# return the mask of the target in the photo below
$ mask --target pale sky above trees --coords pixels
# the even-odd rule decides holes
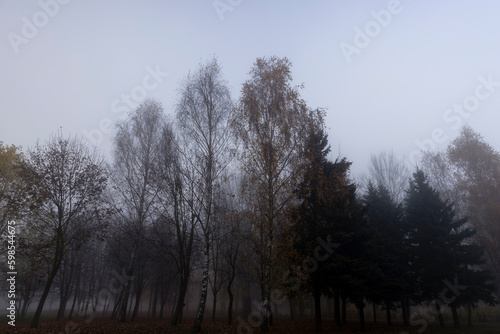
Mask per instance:
[[[234,99],[239,98],[243,82],[249,78],[248,72],[257,57],[285,56],[291,61],[294,84],[306,84],[301,94],[309,106],[327,108],[326,120],[333,156],[340,154],[353,161],[354,174],[366,171],[372,153],[392,149],[397,156],[404,155],[407,159],[419,148],[417,141],[427,148],[434,144],[442,150],[458,133],[461,125],[468,123],[496,149],[500,149],[500,136],[498,130],[500,99],[500,40],[499,3],[493,0],[428,2],[424,1],[332,1],[314,2],[294,1],[278,2],[237,0],[203,1],[77,1],[55,0],[25,1],[5,0],[0,2],[0,55],[0,107],[2,118],[0,125],[0,141],[25,147],[34,146],[38,138],[42,142],[62,127],[63,134],[86,135],[108,151],[115,131],[107,131],[118,119],[137,106],[133,100],[127,106],[127,95],[150,97],[161,101],[167,113],[173,114],[179,81],[203,60],[217,56]],[[466,104],[470,110],[454,108],[454,104]]]

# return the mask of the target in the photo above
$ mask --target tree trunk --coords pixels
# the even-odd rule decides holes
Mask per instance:
[[[377,309],[376,305],[373,301],[372,305],[373,311],[373,322],[376,323],[377,321],[377,311],[376,313]]]
[[[152,317],[151,314],[153,301],[155,293],[156,292],[153,286],[150,289],[149,301],[148,305],[148,309],[147,318]]]
[[[315,320],[315,329],[316,333],[321,333],[322,331],[322,324],[321,305],[321,294],[316,288],[313,294],[314,294],[314,300]]]
[[[360,331],[363,332],[364,332],[365,328],[365,319],[364,310],[363,301],[362,301],[358,308],[360,320]]]
[[[212,313],[212,317],[211,318],[212,322],[215,322],[216,314],[217,297],[217,292],[214,292],[213,295]]]
[[[459,326],[459,320],[458,316],[457,309],[456,305],[453,304],[449,307],[451,307],[452,314],[454,326],[456,328],[460,327]]]
[[[130,295],[132,276],[134,272],[135,259],[138,246],[137,242],[135,242],[132,249],[132,252],[126,273],[127,277],[126,278],[126,283],[123,296],[121,302],[118,322],[126,322],[127,308],[128,304],[128,300]]]
[[[342,303],[342,324],[346,324],[347,322],[347,309],[347,296],[344,294],[342,294],[342,299],[341,297]]]
[[[76,303],[79,290],[80,280],[80,278],[81,274],[78,274],[75,290],[75,292],[71,309],[69,314],[68,319],[71,319],[73,314]]]
[[[68,299],[68,296],[63,296],[65,297],[61,297],[58,310],[57,317],[56,319],[59,320],[61,320],[64,316]]]
[[[303,319],[305,316],[305,312],[304,308],[305,304],[304,300],[305,298],[300,290],[299,289],[299,294],[298,303],[299,319]]]
[[[57,320],[63,319],[66,309],[68,300],[69,302],[72,285],[74,273],[74,267],[75,265],[73,260],[69,264],[70,268],[69,269],[69,277],[66,277],[66,270],[63,270],[64,275],[62,276],[64,277],[61,282],[60,291],[60,303],[57,316]]]
[[[441,307],[439,303],[435,303],[435,308],[438,316],[440,327],[444,327],[444,323],[443,318],[441,311]]]
[[[158,281],[155,285],[154,292],[155,290],[152,303],[152,311],[151,309],[152,314],[152,318],[155,319],[157,314],[157,310],[158,296],[160,292],[159,284]]]
[[[473,305],[469,304],[467,306],[467,315],[468,323],[468,327],[472,327],[472,306]]]
[[[391,303],[387,302],[386,303],[386,308],[387,324],[388,326],[392,326],[391,308]]]
[[[243,300],[243,309],[242,311],[244,316],[247,317],[252,311],[251,289],[251,285],[249,280],[246,281],[246,286],[243,292],[244,293]]]
[[[164,310],[166,302],[162,301],[161,300],[159,314],[159,318],[162,319],[163,317]]]
[[[334,320],[337,327],[341,327],[341,323],[340,304],[340,292],[337,288],[334,292],[333,298],[334,300],[334,312],[333,310],[334,316]]]
[[[233,310],[233,303],[234,297],[231,289],[231,285],[228,285],[227,288],[228,296],[229,296],[228,315],[228,325],[230,325],[232,324]]]
[[[187,290],[188,281],[186,278],[182,278],[180,284],[179,291],[179,295],[178,295],[175,309],[174,314],[172,318],[171,325],[174,326],[181,322],[182,320],[182,311],[184,307],[184,301]]]
[[[49,294],[51,286],[54,280],[61,265],[63,257],[63,240],[62,236],[58,235],[56,242],[56,250],[53,263],[47,282],[45,286],[37,308],[32,320],[30,328],[37,328],[38,323],[46,300]]]
[[[295,320],[294,307],[292,300],[292,298],[290,297],[288,297],[289,306],[290,318],[291,320]]]
[[[208,292],[208,286],[209,264],[209,243],[208,236],[206,236],[205,241],[205,245],[203,253],[204,260],[202,272],[202,288],[199,305],[196,318],[191,332],[198,333],[201,331],[201,327],[203,320],[206,305],[206,301]]]
[[[111,317],[111,319],[114,319],[117,315],[119,310],[120,304],[121,306],[121,301],[124,295],[124,291],[125,290],[121,289],[119,297],[116,299],[115,303]]]
[[[269,306],[270,298],[270,271],[271,271],[269,262],[271,257],[269,255],[266,260],[265,268],[264,273],[264,281],[262,301],[261,318],[261,332],[269,332],[269,316],[270,304]],[[270,254],[269,249],[266,251],[268,255]]]
[[[141,300],[143,288],[143,284],[138,282],[137,286],[136,299],[134,308],[133,313],[131,319],[132,322],[137,318],[138,314],[139,307],[141,304]]]
[[[410,326],[410,320],[409,322],[410,316],[410,312],[409,299],[406,297],[402,299],[401,305],[403,313],[403,320],[404,326]]]

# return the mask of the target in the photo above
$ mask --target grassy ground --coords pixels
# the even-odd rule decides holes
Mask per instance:
[[[155,333],[191,333],[192,321],[187,320],[182,324],[174,327],[170,326],[169,321],[164,319],[141,319],[131,323],[119,324],[116,320],[104,319],[70,321],[66,320],[60,321],[50,320],[51,314],[47,314],[41,319],[38,330],[29,330],[29,318],[24,322],[17,322],[15,327],[9,326],[3,318],[0,327],[0,333],[35,333],[54,334],[71,333],[78,334],[119,333],[125,334],[130,333],[144,334]],[[473,313],[474,328],[466,328],[465,312],[460,314],[462,327],[456,329],[451,326],[451,315],[444,313],[446,327],[441,328],[433,321],[424,324],[419,321],[415,326],[403,327],[398,315],[394,314],[395,321],[393,326],[386,326],[384,322],[384,312],[378,311],[379,322],[375,324],[368,309],[366,313],[366,328],[365,333],[396,334],[500,334],[500,308],[483,307]],[[249,324],[236,321],[230,326],[224,321],[212,322],[207,318],[203,325],[203,333],[260,333],[257,323],[254,328]],[[271,328],[270,333],[281,334],[288,333],[301,334],[314,332],[314,320],[297,320],[277,319]],[[359,324],[354,315],[356,310],[349,310],[348,324],[338,329],[330,318],[323,321],[323,333],[359,333]]]
[[[72,322],[64,321],[42,321],[37,330],[29,330],[27,323],[18,323],[15,328],[4,323],[0,324],[0,333],[42,333],[46,334],[53,333],[77,333],[81,334],[114,333],[135,333],[139,334],[166,333],[191,333],[192,320],[172,328],[167,320],[139,320],[133,323],[120,324],[113,320],[95,320],[88,324],[83,321]],[[418,333],[435,334],[500,334],[500,323],[480,323],[471,328],[463,327],[456,329],[452,327],[441,328],[433,324],[422,330],[421,326],[404,327],[399,324],[389,327],[383,324],[367,323],[365,333],[396,334],[414,334]],[[298,334],[314,332],[314,323],[310,320],[302,320],[294,321],[278,320],[275,325],[271,327],[271,333],[281,334],[288,333],[294,333]],[[259,328],[243,327],[237,322],[230,326],[223,322],[213,322],[207,321],[203,327],[203,333],[260,333]],[[323,333],[359,333],[359,324],[351,323],[337,329],[331,320],[323,322]]]

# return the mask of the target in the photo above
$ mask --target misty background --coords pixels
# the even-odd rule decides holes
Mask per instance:
[[[234,99],[239,97],[242,83],[248,78],[248,71],[257,57],[270,56],[288,57],[293,64],[292,73],[296,84],[306,84],[301,94],[310,107],[327,107],[327,123],[333,156],[342,155],[353,161],[352,170],[355,176],[366,170],[370,155],[383,150],[390,150],[406,159],[421,147],[416,143],[432,138],[432,132],[438,129],[443,142],[435,142],[436,148],[443,149],[458,133],[460,126],[467,123],[495,148],[500,148],[500,137],[497,123],[500,91],[495,91],[466,116],[446,111],[475,93],[480,77],[500,83],[500,23],[498,19],[500,4],[495,1],[458,2],[454,1],[317,1],[313,2],[219,1],[182,2],[178,1],[63,1],[44,19],[42,1],[20,1],[0,0],[1,42],[0,108],[3,118],[0,124],[0,139],[6,144],[21,145],[24,150],[62,128],[64,134],[90,135],[105,120],[115,121],[134,108],[113,109],[113,102],[142,84],[150,68],[169,74],[155,88],[146,91],[146,96],[162,101],[167,113],[172,113],[180,80],[203,60],[217,55]],[[91,141],[108,153],[114,130],[95,135]],[[34,18],[38,20],[37,32],[26,37],[26,19],[33,24]],[[346,57],[346,44],[356,48],[358,52]],[[367,42],[357,35],[373,28]],[[393,9],[389,19],[380,13]]]

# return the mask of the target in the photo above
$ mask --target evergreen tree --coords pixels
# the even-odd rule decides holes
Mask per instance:
[[[418,276],[418,296],[420,301],[430,301],[436,308],[440,325],[444,325],[440,307],[450,305],[456,314],[456,307],[462,303],[473,300],[484,299],[489,300],[484,292],[479,291],[471,285],[471,291],[466,283],[472,283],[475,278],[482,281],[473,283],[485,284],[488,280],[488,275],[480,270],[482,251],[480,247],[469,242],[475,232],[468,227],[466,218],[456,219],[453,204],[442,200],[437,191],[430,186],[423,171],[417,169],[410,184],[406,199],[406,221],[411,249],[412,264]]]
[[[391,310],[396,302],[400,301],[409,285],[408,269],[408,258],[405,245],[402,221],[403,215],[403,208],[401,204],[397,204],[388,191],[382,184],[374,185],[370,182],[364,199],[365,211],[365,216],[373,241],[370,253],[370,257],[374,262],[378,263],[378,269],[382,276],[378,281],[372,280],[374,287],[371,297],[373,303],[383,302],[386,308],[387,320],[388,325],[392,325]]]
[[[336,322],[340,327],[340,310],[339,306],[340,290],[348,295],[362,311],[364,297],[368,294],[369,288],[368,281],[373,272],[374,264],[367,264],[365,241],[369,238],[362,224],[361,208],[356,198],[356,187],[350,182],[348,174],[351,163],[344,158],[332,162],[327,159],[329,149],[326,131],[319,127],[310,127],[305,149],[307,160],[306,174],[296,191],[300,203],[292,212],[295,258],[291,261],[302,267],[302,273],[296,273],[295,277],[302,277],[301,288],[313,295],[317,333],[321,330],[321,296],[334,297],[334,310]],[[325,248],[318,252],[318,246]]]

